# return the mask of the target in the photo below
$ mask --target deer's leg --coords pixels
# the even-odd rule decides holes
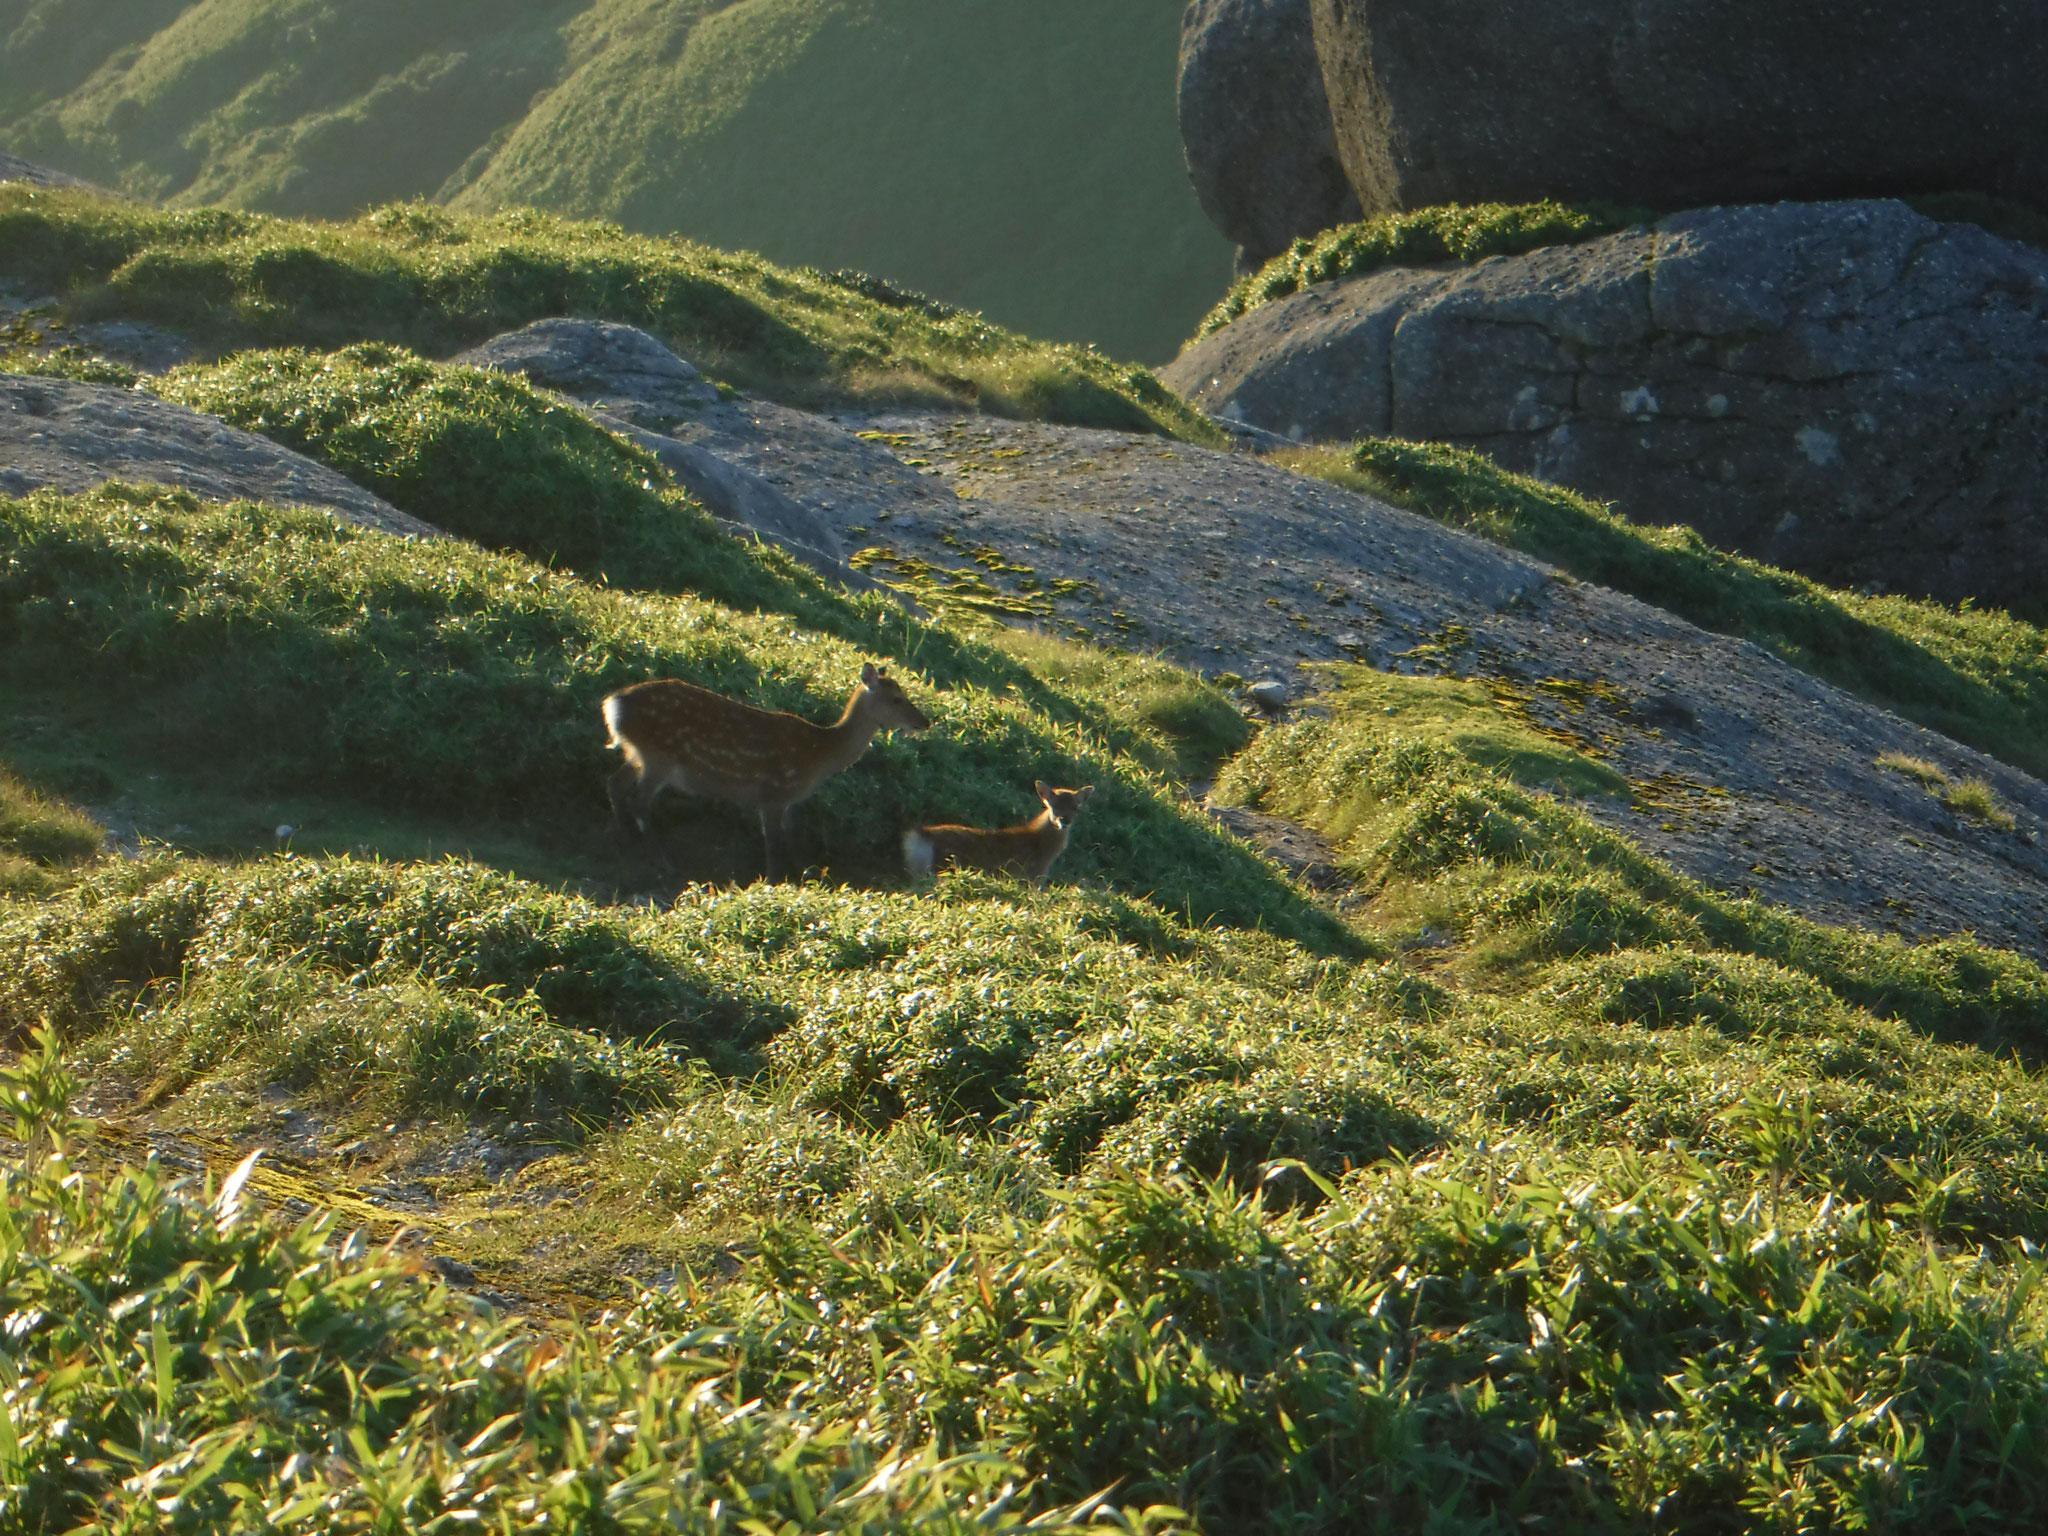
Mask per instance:
[[[760,807],[759,815],[765,849],[765,879],[772,884],[780,879],[782,861],[780,843],[786,808],[765,806]]]
[[[666,844],[655,834],[652,817],[653,804],[666,782],[654,773],[628,763],[607,778],[607,788],[613,811],[614,827],[621,842],[650,848],[670,875],[676,873],[675,859]]]
[[[641,804],[642,775],[631,763],[622,766],[607,778],[607,791],[616,831],[623,837],[630,832],[644,833],[648,830],[647,807]]]
[[[793,864],[795,872],[800,876],[805,866],[796,837],[796,806],[788,805],[781,809],[778,819],[778,834],[783,850],[785,866]]]

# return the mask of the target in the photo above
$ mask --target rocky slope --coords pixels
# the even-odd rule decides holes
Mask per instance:
[[[1005,600],[987,606],[1214,670],[1278,674],[1299,694],[1319,685],[1300,663],[1356,659],[1384,669],[1487,678],[1522,717],[1573,742],[1629,779],[1628,796],[1588,798],[1583,808],[1714,887],[1755,893],[1825,920],[1921,935],[1971,929],[1993,943],[2048,954],[2048,854],[2034,840],[2048,820],[2048,786],[1850,697],[1742,642],[1714,635],[1617,593],[1560,579],[1549,568],[1423,518],[1239,454],[1077,429],[911,414],[830,421],[752,405],[693,430],[875,548],[873,570],[962,569]],[[1888,753],[1936,762],[1953,778],[1983,778],[2018,815],[2011,830],[1960,818],[1916,780],[1877,764]]]
[[[2048,200],[2048,114],[2033,83],[2048,63],[2048,29],[2037,9],[1988,0],[1782,7],[1746,0],[1676,5],[1620,1],[1208,0],[1183,52],[1183,111],[1190,164],[1213,219],[1255,254],[1278,232],[1323,235],[1243,279],[1218,313],[1241,311],[1249,294],[1294,296],[1202,339],[1164,377],[1209,409],[1298,438],[1399,437],[1477,446],[1503,463],[1610,501],[1637,520],[1687,523],[1713,542],[1838,584],[2039,611],[2048,555],[2039,403],[2048,361],[2048,272],[2038,249],[1991,237],[2039,241]],[[1608,231],[1674,209],[1692,210],[1565,251],[1504,238],[1474,271],[1395,266],[1404,225],[1571,222]],[[1365,220],[1349,224],[1302,168],[1335,162]],[[1282,269],[1291,261],[1333,285],[1300,293]]]
[[[0,374],[0,494],[20,496],[41,488],[80,492],[111,480],[176,485],[210,500],[252,500],[275,504],[326,508],[345,520],[389,532],[431,537],[436,531],[330,469],[254,434],[140,391],[52,378]]]

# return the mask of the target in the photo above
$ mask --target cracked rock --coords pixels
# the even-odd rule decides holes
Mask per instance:
[[[1872,189],[1968,188],[2040,204],[2048,201],[2048,93],[2048,9],[2018,0],[1573,0],[1311,0],[1312,24],[1337,151],[1367,212],[1455,203],[1603,198],[1662,207],[1860,195]]]
[[[1309,0],[1194,0],[1184,15],[1179,59],[1178,116],[1191,182],[1210,221],[1240,247],[1239,268],[1255,267],[1284,249],[1291,241],[1361,216],[1339,159],[1311,26]]]
[[[1189,349],[1161,377],[1206,411],[1282,434],[1329,440],[1381,434],[1481,448],[1503,465],[1593,494],[1641,522],[1690,524],[1712,542],[1833,583],[2008,606],[2036,603],[2048,565],[2048,253],[1965,224],[1937,223],[1892,200],[1703,209],[1584,243],[1445,269],[1392,268],[1307,290],[1259,308]]]

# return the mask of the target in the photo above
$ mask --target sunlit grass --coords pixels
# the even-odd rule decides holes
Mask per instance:
[[[1547,201],[1530,204],[1450,205],[1385,214],[1296,239],[1285,251],[1238,280],[1197,328],[1198,341],[1255,309],[1316,284],[1358,277],[1389,266],[1427,266],[1448,262],[1472,263],[1496,255],[1512,255],[1546,246],[1586,241],[1651,217],[1646,209],[1599,203],[1574,206]]]
[[[1277,457],[1290,467],[1417,511],[1556,564],[1575,578],[1615,588],[1714,631],[1746,638],[1795,666],[2031,773],[2048,772],[2048,630],[2007,613],[1898,597],[1857,595],[1711,547],[1688,527],[1640,527],[1574,491],[1504,471],[1480,453],[1447,447],[1371,438],[1344,448],[1286,448]]]
[[[104,849],[105,831],[85,813],[59,799],[40,793],[0,766],[0,893],[32,893],[51,888],[64,868],[86,861]]]
[[[1886,752],[1874,759],[1876,765],[1915,780],[1956,813],[2006,831],[2014,830],[2015,818],[1986,781],[1972,778],[1957,780],[1932,761],[1895,752]]]
[[[289,790],[417,827],[597,838],[607,760],[595,702],[620,682],[668,674],[825,719],[865,658],[891,662],[935,727],[880,743],[803,808],[814,879],[771,887],[703,850],[756,835],[742,811],[686,801],[667,822],[692,881],[623,905],[617,877],[558,884],[476,862],[317,855],[263,829],[253,848],[98,859],[99,829],[59,802],[0,778],[0,849],[39,873],[0,898],[0,1041],[34,1046],[0,1081],[13,1126],[0,1213],[0,1501],[24,1530],[361,1530],[1056,1531],[1083,1517],[1135,1531],[1922,1529],[2035,1530],[2048,1496],[2030,1449],[2048,1427],[2048,1329],[2037,1254],[2048,1228],[2048,974],[1966,937],[1912,945],[1712,893],[1584,815],[1574,801],[1627,791],[1607,767],[1542,732],[1510,688],[1333,668],[1320,710],[1253,729],[1221,691],[1167,663],[843,593],[777,555],[727,541],[645,460],[528,388],[379,346],[267,353],[185,371],[161,387],[280,435],[464,538],[403,541],[328,518],[132,486],[0,502],[0,654],[10,715],[101,804],[141,779],[164,807],[202,777],[219,802]],[[1843,600],[1442,451],[1370,443],[1321,469],[1650,585],[1844,668],[1850,639],[1880,642],[1856,675],[1990,729],[2033,708],[2012,620]],[[496,320],[517,282],[421,308],[434,247],[571,236],[412,210],[318,238],[260,222],[179,225],[177,282],[126,256],[93,305],[222,271],[217,330]],[[895,837],[927,814],[1008,820],[1039,777],[1099,788],[1049,888],[960,873],[906,889]],[[423,1235],[526,1305],[620,1304],[597,1321],[504,1324],[364,1238],[266,1223],[246,1208],[262,1188]],[[1214,828],[1185,790],[1214,771],[1217,794],[1317,828],[1356,882],[1340,917]],[[319,1132],[232,1197],[119,1161],[170,1131],[222,1175],[281,1105]],[[72,1124],[59,1056],[108,1104],[139,1123]],[[1973,785],[1903,756],[1887,766],[1969,814]],[[263,240],[307,283],[252,294]],[[415,307],[347,309],[372,277]],[[14,229],[77,237],[74,215]]]
[[[1087,347],[1033,341],[964,311],[926,303],[883,284],[776,266],[760,257],[627,233],[615,225],[563,219],[529,210],[467,217],[422,203],[391,205],[349,222],[321,223],[210,209],[169,211],[135,203],[8,184],[0,187],[0,275],[63,298],[69,319],[138,318],[176,327],[216,354],[250,346],[338,347],[374,339],[441,357],[537,319],[568,314],[595,315],[648,328],[717,378],[799,402],[840,399],[907,402],[1220,441],[1220,435],[1142,367],[1119,363]]]

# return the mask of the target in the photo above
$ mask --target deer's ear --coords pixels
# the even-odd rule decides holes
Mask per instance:
[[[1037,780],[1034,785],[1035,794],[1042,800],[1049,800],[1055,794],[1055,789],[1042,780]]]
[[[1075,792],[1074,798],[1077,805],[1086,803],[1093,791],[1094,786],[1090,785],[1082,788]]]
[[[883,675],[871,661],[863,664],[862,679],[863,683],[873,686]]]

